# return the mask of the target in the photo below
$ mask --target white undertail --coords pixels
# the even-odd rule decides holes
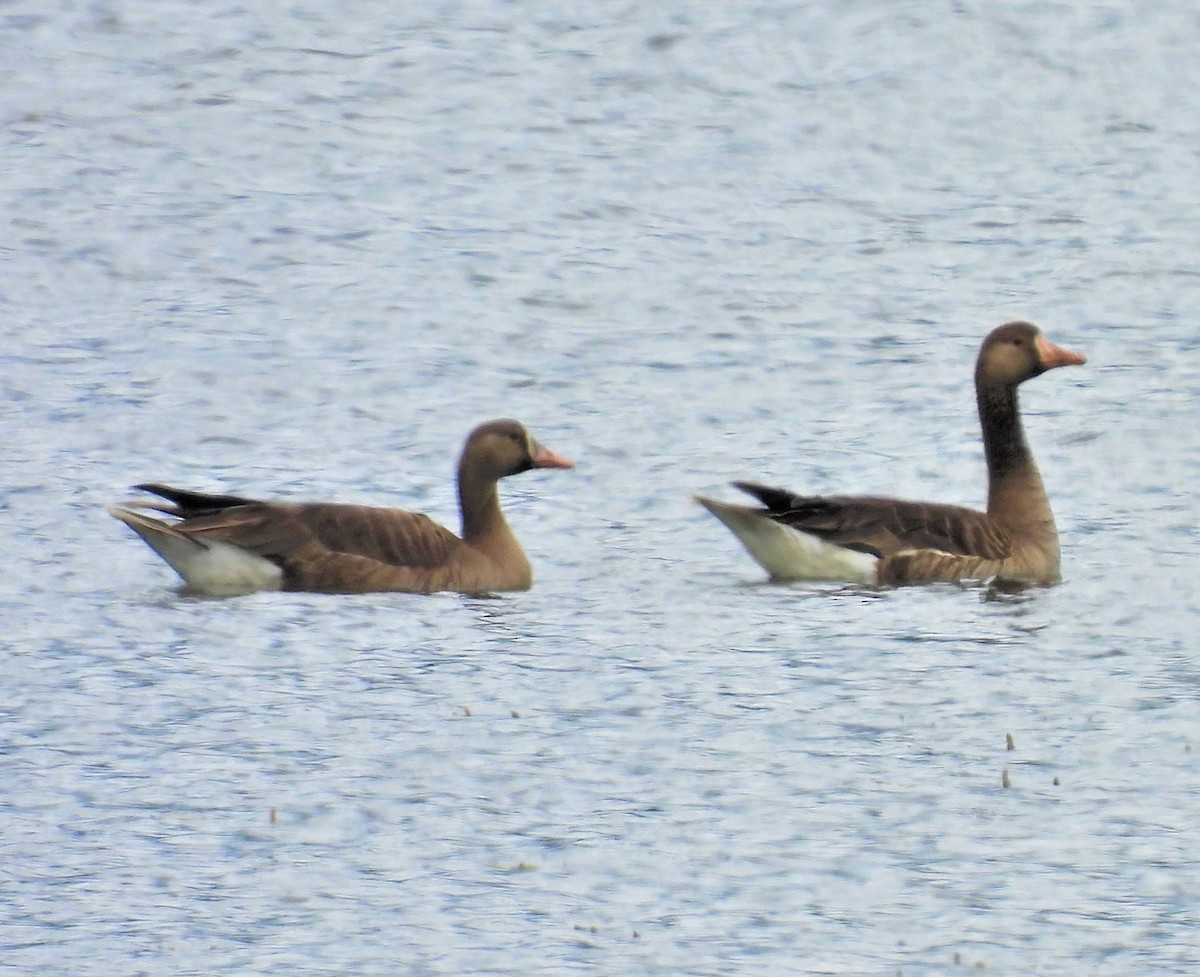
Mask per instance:
[[[132,529],[167,563],[178,573],[189,589],[214,596],[230,596],[264,590],[280,590],[283,582],[283,571],[273,562],[232,544],[216,540],[207,540],[184,532],[164,521],[122,506],[109,506],[109,512]]]
[[[776,580],[837,581],[867,585],[877,585],[878,558],[873,555],[833,544],[772,519],[761,509],[727,503],[703,496],[696,496],[696,500],[732,531],[754,559]]]

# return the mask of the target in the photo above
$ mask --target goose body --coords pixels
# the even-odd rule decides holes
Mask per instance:
[[[261,590],[287,590],[341,593],[384,591],[477,593],[527,589],[532,583],[531,566],[500,510],[497,483],[501,478],[536,468],[571,468],[571,462],[541,446],[517,421],[497,420],[478,426],[467,438],[457,467],[462,530],[460,537],[424,515],[403,510],[334,503],[285,503],[195,492],[152,483],[135,486],[164,500],[110,506],[110,513],[132,529],[183,578],[189,590],[210,595],[229,595]]]
[[[988,473],[987,511],[935,503],[862,496],[806,496],[749,482],[735,482],[734,486],[757,499],[758,506],[739,505],[699,496],[698,501],[731,530],[774,580],[825,580],[870,585],[892,585],[1000,579],[1024,583],[1051,584],[1060,580],[1060,554],[1056,528],[1040,474],[1023,435],[1016,390],[1024,381],[1056,367],[1085,363],[1085,357],[1054,345],[1030,322],[1012,322],[994,329],[983,341],[976,364],[975,385]]]

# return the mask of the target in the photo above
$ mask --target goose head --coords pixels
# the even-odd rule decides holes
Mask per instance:
[[[1084,355],[1067,350],[1050,342],[1035,324],[1017,320],[997,327],[986,337],[981,347],[976,367],[976,383],[1013,388],[1026,380],[1058,367],[1083,364],[1087,361]]]
[[[570,469],[574,463],[539,444],[521,423],[510,419],[497,419],[480,424],[467,437],[459,463],[460,473],[468,473],[484,481],[493,481],[537,468]]]

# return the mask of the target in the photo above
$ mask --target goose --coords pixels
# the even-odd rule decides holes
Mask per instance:
[[[109,507],[110,513],[136,533],[184,579],[186,591],[222,597],[262,590],[356,593],[383,591],[481,593],[529,589],[532,582],[531,565],[500,510],[497,480],[533,469],[570,469],[574,464],[539,444],[517,420],[499,419],[480,424],[467,437],[457,467],[462,530],[461,538],[424,515],[403,510],[334,503],[286,503],[196,492],[149,482],[134,487],[168,501],[129,502]]]
[[[871,586],[998,580],[1022,584],[1052,584],[1060,581],[1060,551],[1056,528],[1043,483],[1024,435],[1018,405],[1018,387],[1022,382],[1055,368],[1086,363],[1086,357],[1052,344],[1035,324],[1019,320],[994,328],[982,342],[975,370],[976,395],[988,475],[987,512],[952,505],[864,496],[805,496],[751,482],[733,482],[735,487],[758,500],[759,506],[737,505],[698,495],[697,500],[732,532],[774,581],[834,581]]]

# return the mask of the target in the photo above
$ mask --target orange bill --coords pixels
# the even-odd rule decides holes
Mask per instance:
[[[1055,345],[1039,333],[1035,341],[1035,346],[1042,365],[1047,370],[1059,367],[1073,365],[1081,365],[1086,363],[1086,356]]]
[[[570,469],[574,467],[572,462],[546,448],[536,441],[533,446],[532,462],[534,468],[547,468]]]

